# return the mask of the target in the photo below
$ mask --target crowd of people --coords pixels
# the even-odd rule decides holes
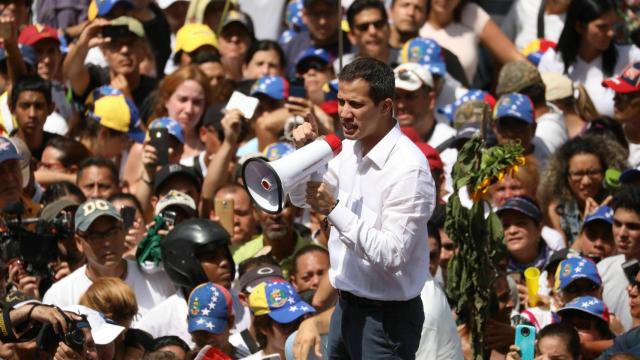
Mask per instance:
[[[552,359],[640,359],[640,3],[629,0],[0,0],[0,359],[180,359]],[[483,325],[483,349],[473,349],[471,324],[447,293],[449,261],[458,253],[456,235],[447,231],[447,202],[453,191],[452,169],[466,142],[482,136],[487,147],[517,142],[524,150],[525,165],[493,182],[479,199],[460,193],[464,207],[481,201],[501,219],[506,256],[491,280],[491,312]],[[268,162],[284,159],[319,136],[342,138],[341,152],[329,163],[322,180],[292,184],[277,212],[256,206],[243,177],[243,165],[258,158]]]

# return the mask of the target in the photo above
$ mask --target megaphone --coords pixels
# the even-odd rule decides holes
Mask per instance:
[[[291,188],[301,182],[309,179],[312,175],[317,174],[325,167],[329,161],[341,151],[342,147],[341,140],[335,135],[331,134],[320,138],[284,157],[273,162],[269,162],[261,158],[250,158],[243,164],[242,175],[245,187],[256,206],[268,213],[275,214],[280,213],[284,208],[287,194]]]

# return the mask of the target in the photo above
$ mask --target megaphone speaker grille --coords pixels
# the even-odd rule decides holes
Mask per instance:
[[[268,162],[261,158],[251,158],[246,161],[243,166],[242,173],[244,185],[252,200],[258,207],[266,212],[274,214],[280,213],[284,207],[284,199],[285,195],[281,180],[275,171]]]

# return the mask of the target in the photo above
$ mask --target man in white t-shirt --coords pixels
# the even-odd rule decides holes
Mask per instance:
[[[602,278],[604,290],[603,299],[608,308],[618,317],[626,332],[633,327],[627,288],[629,284],[621,265],[626,261],[634,259],[640,260],[640,189],[634,186],[625,187],[615,195],[610,205],[613,210],[613,234],[619,255],[609,257],[602,260],[598,263],[598,271]]]
[[[400,65],[394,69],[396,97],[395,100],[395,115],[401,126],[411,126],[417,131],[421,139],[431,146],[435,148],[456,135],[456,130],[443,123],[436,122],[435,117],[436,92],[432,75],[427,66],[416,63],[406,63]]]
[[[122,258],[125,248],[125,234],[122,217],[110,202],[102,199],[92,199],[80,205],[75,215],[75,240],[78,247],[86,256],[87,264],[79,268],[68,276],[53,284],[44,296],[43,303],[56,305],[60,307],[77,304],[80,298],[96,279],[103,277],[117,277],[122,279],[131,287],[135,294],[139,312],[135,318],[134,322],[149,310],[175,292],[175,288],[163,271],[150,274],[141,272],[136,263]]]

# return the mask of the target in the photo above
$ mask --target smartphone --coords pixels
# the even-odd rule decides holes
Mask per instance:
[[[516,327],[515,344],[520,348],[520,352],[521,360],[534,360],[535,352],[535,338],[536,332],[535,327],[528,325],[518,325]]]
[[[637,259],[632,259],[623,263],[621,266],[624,272],[626,277],[630,284],[634,284],[638,273],[640,270],[640,264]]]
[[[176,217],[176,213],[173,211],[163,211],[162,214],[165,224],[166,229],[170,229],[175,226]]]
[[[168,141],[168,135],[169,137],[168,129],[164,128],[155,128],[149,130],[150,140],[152,146],[156,149],[157,153],[157,165],[163,166],[168,164],[169,160]]]
[[[117,38],[123,37],[128,35],[129,31],[129,29],[127,25],[106,25],[108,26],[103,26],[101,30],[102,37]]]
[[[136,209],[134,207],[130,206],[125,206],[120,209],[120,213],[122,217],[125,231],[128,231],[133,225],[135,218]]]
[[[225,230],[232,236],[234,232],[233,230],[234,226],[234,199],[215,199],[214,209],[215,213],[218,218],[220,223]]]
[[[306,98],[307,94],[303,84],[294,84],[294,85],[290,85],[289,90],[289,96],[292,97],[302,98]]]

